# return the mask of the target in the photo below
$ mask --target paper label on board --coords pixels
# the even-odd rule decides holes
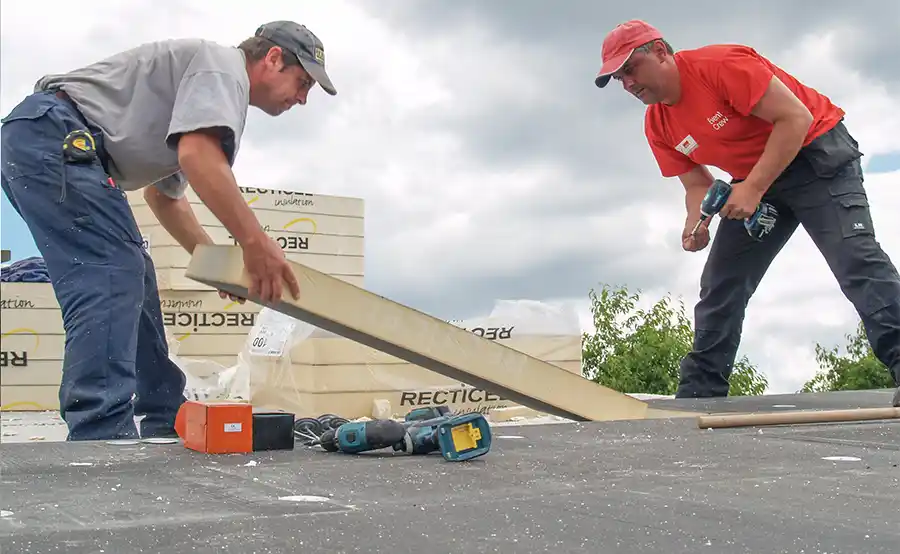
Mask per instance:
[[[251,340],[250,347],[250,351],[252,355],[268,357],[280,357],[283,355],[287,341],[291,335],[294,327],[294,323],[283,323],[278,325],[261,324]]]

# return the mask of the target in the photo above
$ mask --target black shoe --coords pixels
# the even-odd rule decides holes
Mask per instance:
[[[900,407],[900,387],[898,387],[893,398],[893,407]]]

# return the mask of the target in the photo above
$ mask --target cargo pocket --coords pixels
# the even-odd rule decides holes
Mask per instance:
[[[3,140],[0,152],[2,159],[0,171],[5,179],[11,183],[18,179],[32,177],[46,173],[48,163],[53,163],[54,154],[49,149],[53,143],[52,130],[46,127],[55,127],[50,120],[40,121],[54,105],[50,101],[39,98],[28,98],[13,109],[10,114],[1,119]]]
[[[847,171],[849,163],[859,159],[862,155],[855,140],[847,131],[843,124],[839,123],[832,129],[814,140],[801,150],[802,156],[807,160],[813,173],[820,179],[828,179],[833,178]]]
[[[849,193],[833,197],[838,211],[838,220],[840,225],[843,238],[849,238],[862,235],[874,235],[873,221],[870,213],[868,200],[865,194],[857,193]]]

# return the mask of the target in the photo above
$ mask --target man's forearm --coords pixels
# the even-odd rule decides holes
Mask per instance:
[[[796,157],[802,146],[812,121],[811,115],[798,115],[777,121],[773,125],[771,133],[761,156],[747,177],[744,182],[753,187],[761,193],[765,193],[772,184]]]
[[[200,224],[186,198],[174,199],[167,196],[151,186],[146,190],[145,197],[151,210],[164,228],[187,252],[192,253],[197,244],[213,244],[212,240]]]
[[[179,157],[181,168],[188,181],[203,202],[224,226],[242,247],[252,246],[267,238],[252,210],[241,195],[232,171],[220,149],[212,145],[208,147],[198,147],[190,153]]]
[[[705,166],[696,166],[691,170],[679,176],[679,178],[685,190],[685,204],[687,213],[686,222],[690,224],[696,223],[701,218],[700,209],[703,198],[714,180],[713,176]]]
[[[704,188],[696,187],[686,188],[685,199],[687,214],[687,222],[692,223],[699,221],[701,214],[700,210],[703,199],[709,187]]]

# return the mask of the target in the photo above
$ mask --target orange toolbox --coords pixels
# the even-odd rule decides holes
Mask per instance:
[[[213,454],[246,453],[263,450],[293,449],[294,441],[293,436],[294,414],[279,412],[254,412],[252,405],[244,403],[226,402],[202,402],[189,400],[183,403],[176,417],[175,427],[177,433],[183,440],[186,448],[200,452]]]

